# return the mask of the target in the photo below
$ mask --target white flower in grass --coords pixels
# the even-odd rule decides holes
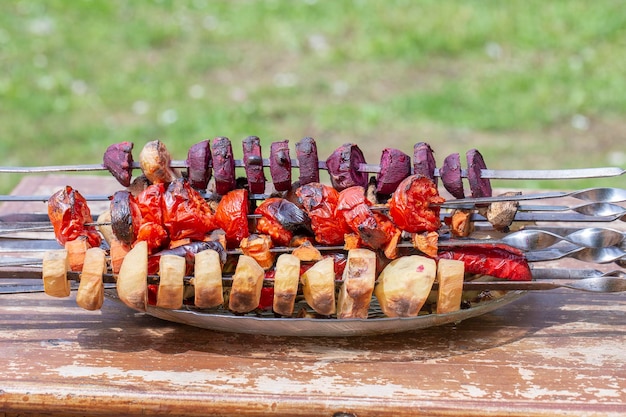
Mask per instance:
[[[188,94],[191,98],[195,99],[199,99],[203,98],[205,94],[205,90],[203,86],[198,84],[193,84],[195,85],[190,86],[188,90]]]

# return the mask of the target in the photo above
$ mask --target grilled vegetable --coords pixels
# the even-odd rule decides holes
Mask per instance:
[[[511,280],[528,281],[532,280],[532,273],[526,259],[521,251],[506,245],[500,244],[496,245],[492,244],[476,244],[476,245],[457,247],[438,253],[438,259],[452,259],[464,261],[466,273],[473,274],[489,275],[498,278]]]
[[[116,286],[119,299],[131,308],[141,311],[146,311],[148,292],[147,286],[148,264],[148,245],[146,241],[136,243],[134,247],[130,250],[124,259],[119,272]]]
[[[177,309],[181,307],[183,303],[183,279],[185,274],[186,266],[185,258],[174,255],[161,255],[159,263],[159,281],[156,306],[169,309]]]
[[[374,291],[384,314],[390,317],[413,317],[417,315],[427,299],[430,292],[436,276],[436,265],[434,260],[418,255],[409,255],[394,260],[385,267],[378,278],[378,283]]]
[[[359,186],[353,186],[340,192],[336,210],[337,216],[342,215],[352,231],[358,235],[362,242],[373,249],[377,249],[382,247],[389,241],[390,237],[379,225],[374,214],[369,207],[369,203],[365,196],[365,190]]]
[[[359,171],[359,165],[365,161],[364,155],[357,145],[352,143],[348,143],[339,147],[330,155],[326,161],[326,165],[329,173],[332,185],[338,192],[353,186],[367,187],[368,179],[367,173]]]
[[[237,247],[243,238],[249,236],[248,218],[247,217],[249,210],[248,191],[244,189],[237,189],[229,192],[223,196],[219,204],[215,213],[216,224],[225,231],[227,243],[228,247]]]
[[[244,255],[240,255],[233,279],[229,300],[229,309],[235,312],[244,313],[254,310],[259,304],[264,276],[265,274],[263,268],[251,257]]]
[[[170,183],[166,191],[163,195],[163,224],[168,233],[170,240],[174,241],[187,238],[195,240],[202,240],[208,233],[217,228],[217,222],[209,204],[204,199],[185,179],[181,177]]]
[[[266,179],[264,174],[263,161],[261,151],[260,139],[255,136],[249,136],[243,140],[243,157],[248,185],[249,192],[253,194],[261,194],[265,192],[265,187]]]
[[[133,159],[132,155],[133,143],[127,141],[111,145],[107,148],[103,156],[103,165],[111,173],[113,177],[117,179],[119,183],[125,187],[129,187],[131,183]]]
[[[70,284],[67,278],[67,273],[69,270],[68,251],[63,249],[45,252],[42,263],[42,280],[43,278],[44,291],[47,295],[55,297],[68,297],[70,294]]]
[[[235,160],[233,154],[231,141],[225,137],[215,137],[212,142],[211,150],[215,182],[215,187],[217,194],[224,195],[235,188],[236,181],[235,172]]]
[[[310,221],[307,215],[295,204],[283,198],[272,197],[266,200],[255,209],[255,214],[259,214],[263,217],[257,220],[257,231],[270,235],[275,244],[284,246],[289,244],[293,236],[294,232],[310,230]]]
[[[80,278],[80,282],[76,297],[77,306],[87,310],[98,310],[102,307],[104,300],[104,292],[103,275],[106,269],[105,251],[100,248],[91,248],[86,252],[85,259]]]
[[[115,192],[110,202],[111,229],[116,238],[121,242],[130,245],[136,240],[137,234],[136,228],[139,228],[141,221],[141,213],[131,193],[125,190],[121,190]]]
[[[296,155],[299,166],[299,181],[301,186],[311,183],[318,183],[320,179],[319,174],[319,166],[317,148],[315,140],[310,137],[305,137],[296,143]]]
[[[440,210],[439,205],[445,201],[439,194],[437,188],[431,180],[418,174],[406,178],[397,188],[389,202],[389,215],[398,228],[410,233],[418,233],[435,231],[439,229],[441,225],[440,218]]]
[[[339,292],[337,304],[337,318],[367,318],[376,278],[376,256],[375,252],[365,249],[354,249],[349,251],[346,266],[343,273],[343,282]]]
[[[466,152],[467,164],[467,175],[472,197],[476,198],[485,197],[492,197],[492,190],[489,178],[482,178],[481,170],[486,169],[487,168],[483,158],[479,151],[475,149],[472,149]]]
[[[436,164],[433,151],[429,144],[423,142],[419,142],[414,145],[414,149],[413,174],[420,175],[427,177],[437,186],[437,178],[434,174],[436,168]]]
[[[53,227],[56,240],[59,244],[64,245],[68,241],[74,240],[81,236],[85,236],[88,240],[91,247],[99,247],[101,242],[101,237],[94,226],[89,226],[85,224],[93,222],[90,210],[84,197],[70,186],[66,186],[53,194],[47,201],[48,215]]]
[[[273,311],[278,314],[290,317],[293,313],[294,305],[297,294],[300,275],[300,259],[294,255],[288,254],[283,254],[278,257],[276,264],[274,279]]]
[[[442,166],[440,169],[440,175],[445,189],[453,196],[458,199],[464,198],[464,189],[462,179],[460,156],[457,152],[449,155],[445,158]]]
[[[187,159],[187,170],[189,182],[192,187],[199,190],[206,190],[212,175],[211,160],[212,158],[210,146],[210,140],[206,139],[191,146],[188,152]]]
[[[447,259],[439,259],[437,266],[437,274],[436,278],[438,283],[438,294],[436,310],[437,314],[447,313],[456,311],[460,309],[465,271],[465,267],[462,261]]]
[[[392,148],[385,148],[382,152],[380,163],[380,170],[377,176],[377,185],[376,192],[385,195],[392,194],[403,180],[411,174],[411,160],[409,156],[400,150]]]
[[[335,299],[335,287],[334,283],[335,279],[334,262],[332,258],[328,257],[316,263],[301,275],[302,290],[306,301],[309,306],[318,313],[322,315],[329,315],[334,314],[336,310]]]
[[[210,308],[219,306],[224,303],[222,277],[222,261],[220,255],[217,251],[211,249],[207,249],[200,252],[195,255],[195,263],[193,283],[194,289],[194,305],[199,308]]]
[[[309,183],[297,189],[296,193],[298,201],[305,211],[310,219],[311,223],[311,227],[315,235],[315,239],[318,243],[332,245],[340,245],[344,243],[344,234],[352,232],[343,215],[336,215],[336,209],[339,197],[339,193],[332,187],[319,183]]]
[[[139,156],[139,162],[144,175],[152,183],[169,183],[181,175],[170,167],[171,161],[171,156],[164,143],[158,140],[147,142],[143,148]]]
[[[291,162],[288,144],[288,140],[287,140],[273,142],[271,145],[270,156],[270,172],[274,188],[277,191],[288,191],[291,187]]]

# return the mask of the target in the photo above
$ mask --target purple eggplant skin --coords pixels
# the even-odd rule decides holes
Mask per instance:
[[[131,183],[133,159],[132,154],[134,143],[125,141],[119,143],[110,145],[106,150],[103,157],[103,164],[122,186],[129,187]]]
[[[135,228],[133,222],[131,203],[131,193],[126,190],[121,190],[115,192],[111,198],[110,204],[111,224],[112,231],[116,238],[121,242],[130,245],[135,241],[136,237]]]
[[[243,151],[243,158],[246,174],[248,187],[251,194],[263,194],[265,190],[266,179],[264,173],[263,163],[260,140],[257,136],[249,136],[242,141]]]
[[[411,174],[411,158],[405,153],[397,149],[391,148],[385,148],[382,152],[380,164],[380,170],[377,176],[377,181],[376,192],[380,194],[387,195],[392,194],[400,183],[403,180]]]
[[[199,190],[206,190],[207,187],[212,175],[211,160],[212,158],[210,146],[210,140],[206,139],[191,146],[188,152],[187,159],[187,169],[189,182],[192,187]]]
[[[215,182],[216,193],[220,195],[224,195],[233,190],[236,184],[235,171],[235,158],[234,160],[231,141],[225,137],[217,137],[213,139],[211,150]]]
[[[457,152],[449,155],[445,158],[442,166],[440,169],[440,175],[445,189],[453,196],[458,199],[461,199],[465,197],[462,179],[460,156]]]
[[[438,183],[438,179],[435,175],[436,163],[433,150],[427,142],[419,142],[414,145],[413,173],[428,177],[436,186]]]
[[[320,181],[319,172],[319,165],[317,147],[314,138],[309,137],[305,137],[296,143],[296,155],[299,166],[299,181],[301,186],[311,183],[316,183]]]
[[[366,189],[368,182],[368,174],[358,170],[360,164],[365,162],[365,158],[361,150],[356,144],[350,143],[346,143],[338,148],[330,155],[326,161],[326,166],[330,175],[331,184],[338,192],[353,186],[360,186]]]
[[[271,144],[270,153],[270,172],[272,179],[273,185],[276,191],[287,191],[291,189],[291,159],[288,144],[289,140],[284,140],[282,141],[276,141]]]
[[[482,169],[487,169],[483,156],[477,149],[471,149],[466,153],[467,165],[468,169],[467,172],[467,176],[472,196],[473,198],[488,197],[492,197],[492,189],[490,181],[488,178],[482,178]]]

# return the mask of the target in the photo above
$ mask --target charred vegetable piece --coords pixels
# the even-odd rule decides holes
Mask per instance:
[[[186,262],[186,273],[190,275],[193,271],[195,262],[195,255],[206,250],[215,250],[219,255],[220,261],[222,264],[226,262],[226,252],[222,245],[218,242],[212,241],[194,241],[194,242],[176,247],[172,249],[167,249],[154,253],[148,257],[148,273],[153,274],[157,273],[159,269],[159,263],[161,255],[173,255],[185,258]]]
[[[510,226],[514,220],[519,207],[519,201],[504,201],[502,202],[495,202],[490,204],[486,211],[486,218],[496,230],[506,232],[508,231]],[[508,192],[501,195],[506,196],[514,196],[521,195],[521,192]]]
[[[76,190],[70,186],[66,186],[49,197],[47,206],[49,218],[53,226],[55,237],[58,243],[64,246],[66,242],[74,240],[81,236],[85,236],[88,242],[91,247],[99,247],[101,242],[101,237],[95,226],[87,226],[86,223],[93,223],[93,218],[85,198]]]
[[[291,316],[293,313],[294,306],[297,295],[300,276],[300,259],[293,255],[289,254],[283,254],[278,257],[276,264],[276,269],[274,279],[274,290],[272,303],[274,312],[286,316]]]
[[[403,230],[410,233],[418,233],[436,231],[441,226],[439,205],[445,201],[439,194],[437,188],[433,182],[427,178],[419,175],[412,175],[404,180],[399,186],[389,202],[389,214],[391,218],[398,227]]]
[[[468,180],[471,191],[472,197],[476,198],[485,197],[492,197],[492,187],[488,178],[482,178],[481,170],[487,169],[486,165],[482,156],[479,151],[475,149],[470,149],[466,154],[468,168],[467,173]]]
[[[271,145],[270,156],[270,172],[273,184],[276,191],[288,191],[291,187],[291,162],[288,144],[288,140],[287,140],[273,142]]]
[[[178,240],[187,238],[197,240],[202,240],[208,233],[217,228],[217,223],[214,215],[209,205],[199,193],[195,189],[190,186],[189,182],[182,178],[179,178],[171,182],[163,196],[163,223],[171,240]]]
[[[136,196],[136,200],[137,206],[141,214],[141,222],[137,234],[136,241],[146,241],[149,253],[151,253],[165,245],[169,242],[168,234],[163,224],[163,195],[165,192],[165,185],[161,183],[159,184],[153,184],[149,186]]]
[[[346,265],[343,275],[343,282],[338,294],[337,305],[337,318],[341,319],[348,318],[357,318],[366,319],[368,316],[369,308],[376,279],[376,256],[375,252],[365,249],[354,249],[349,251]]]
[[[414,145],[414,155],[413,166],[414,174],[418,174],[427,177],[437,186],[437,178],[434,174],[436,168],[436,164],[433,151],[429,144],[424,142],[419,142]]]
[[[188,177],[191,186],[200,190],[205,190],[212,176],[211,159],[212,158],[210,146],[210,141],[207,139],[193,145],[190,148],[187,155]]]
[[[112,231],[115,237],[121,242],[128,245],[132,244],[136,240],[137,234],[137,229],[139,229],[141,222],[141,213],[131,193],[125,190],[115,192],[110,202],[111,224]]]
[[[118,181],[123,186],[128,187],[131,183],[133,159],[132,155],[133,143],[125,141],[116,144],[110,145],[106,150],[103,157],[103,165]]]
[[[276,245],[288,245],[293,237],[294,232],[305,230],[310,230],[310,220],[306,214],[295,204],[285,199],[273,197],[265,200],[254,212],[262,216],[257,222],[257,230],[262,233],[269,234]]]
[[[458,199],[464,198],[464,192],[461,169],[460,156],[458,153],[453,153],[446,157],[440,170],[440,175],[444,186],[448,192]]]
[[[222,273],[222,262],[220,258],[220,254],[216,251],[211,249],[208,249],[198,252],[195,256],[193,285],[194,287],[194,305],[199,308],[212,308],[223,304],[224,300],[223,294]]]
[[[336,149],[326,161],[326,165],[329,173],[332,186],[338,191],[354,186],[367,187],[368,180],[368,176],[366,172],[362,172],[358,170],[360,163],[365,163],[365,159],[363,153],[356,144],[348,143]]]
[[[158,140],[147,142],[143,148],[139,156],[139,160],[141,168],[144,174],[151,183],[168,183],[176,179],[180,175],[170,167],[171,161],[171,156],[164,143]]]
[[[218,205],[215,215],[217,225],[225,231],[227,243],[228,247],[237,247],[243,238],[250,236],[247,217],[249,210],[248,191],[245,189],[237,189],[229,192],[223,197]]]
[[[376,193],[387,195],[393,193],[401,182],[403,180],[410,175],[411,165],[411,160],[409,156],[400,150],[392,148],[385,148],[382,153],[380,163],[380,170],[377,176],[377,184]]]
[[[354,186],[340,191],[336,212],[338,216],[343,216],[351,230],[356,233],[364,244],[374,249],[378,249],[384,246],[388,242],[389,238],[388,234],[379,225],[373,213],[369,207],[370,203],[365,197],[365,190],[359,186]]]
[[[259,306],[265,273],[262,267],[251,257],[244,255],[240,255],[238,261],[233,280],[229,300],[229,308],[233,311],[241,313],[245,313],[253,310]]]
[[[262,157],[260,139],[255,136],[250,136],[243,140],[243,160],[244,162],[249,191],[253,194],[261,194],[265,192],[265,187],[266,179],[264,174],[263,161]]]
[[[498,278],[519,281],[528,281],[532,280],[532,273],[528,263],[522,252],[507,245],[481,244],[458,247],[438,253],[438,258],[443,259],[453,259],[463,261],[465,265],[465,272],[471,274],[479,274],[492,276]]]
[[[146,242],[138,242],[127,254],[121,266],[117,279],[116,288],[119,299],[131,308],[141,311],[145,311],[148,299],[148,288],[147,284],[148,266],[148,246]]]
[[[243,254],[254,258],[264,270],[270,269],[274,263],[274,255],[271,249],[273,246],[273,241],[269,235],[252,233],[247,237],[242,239],[240,246]]]
[[[296,154],[299,166],[299,181],[301,186],[311,183],[318,183],[320,179],[319,174],[319,166],[317,148],[315,140],[310,137],[305,137],[296,143]]]
[[[235,188],[236,181],[235,174],[235,158],[234,160],[231,141],[225,137],[216,137],[213,140],[211,149],[216,191],[218,195],[224,195]]]
[[[408,255],[394,260],[385,267],[378,277],[378,283],[374,291],[383,312],[389,317],[416,317],[429,296],[436,276],[436,266],[435,261],[429,258],[417,255]]]
[[[337,216],[335,213],[339,197],[339,192],[332,187],[319,183],[309,183],[297,189],[296,193],[299,202],[304,209],[311,221],[311,226],[315,235],[315,239],[318,243],[330,245],[340,245],[344,243],[344,234],[352,232],[343,216]]]

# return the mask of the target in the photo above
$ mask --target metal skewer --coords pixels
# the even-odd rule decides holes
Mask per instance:
[[[497,170],[483,169],[480,176],[487,179],[532,180],[542,179],[546,180],[559,179],[571,179],[594,178],[621,176],[626,173],[626,169],[615,167],[602,167],[598,168],[563,169],[559,170]],[[103,171],[107,168],[102,164],[79,164],[75,165],[40,166],[36,167],[0,167],[0,173],[18,173],[22,174],[64,172],[84,172]],[[357,170],[361,172],[376,173],[380,172],[380,166],[373,164],[359,164]],[[188,168],[186,160],[172,160],[170,164],[171,168]],[[326,161],[319,161],[318,165],[319,169],[327,169]],[[234,161],[236,167],[244,167],[245,163],[238,159]],[[299,164],[298,159],[291,159],[291,166],[298,168]],[[263,158],[263,167],[270,167],[269,159]],[[139,162],[133,162],[132,169],[140,169]],[[436,177],[441,176],[438,168],[433,172]],[[463,169],[461,173],[462,177],[467,177],[467,170]]]

